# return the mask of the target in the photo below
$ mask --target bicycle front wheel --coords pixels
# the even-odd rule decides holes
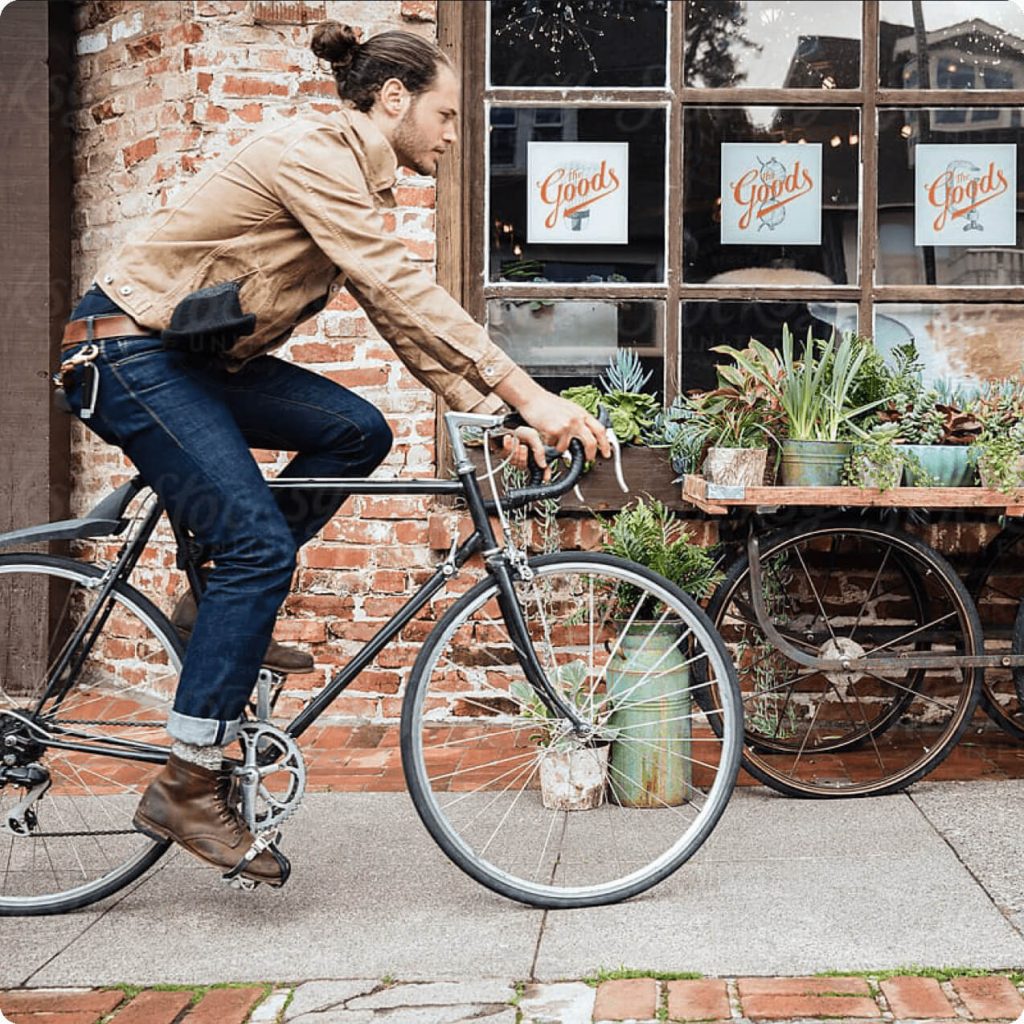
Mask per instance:
[[[137,743],[167,746],[165,727],[181,667],[182,645],[172,626],[154,605],[131,587],[119,583],[101,603],[97,591],[103,574],[97,567],[70,559],[33,554],[12,554],[0,557],[0,614],[3,618],[3,641],[0,647],[0,916],[60,913],[86,906],[119,890],[147,870],[168,847],[137,832],[131,824],[135,805],[158,765],[103,753]],[[91,746],[94,752],[62,749],[53,743],[68,742]]]
[[[583,907],[616,902],[646,890],[673,872],[696,852],[719,820],[735,782],[743,738],[738,686],[725,647],[696,603],[672,584],[643,567],[610,555],[558,553],[530,560],[531,578],[513,584],[530,640],[548,682],[570,702],[593,732],[590,738],[577,739],[567,720],[556,718],[542,706],[526,676],[499,604],[497,583],[488,577],[451,606],[427,639],[414,666],[403,711],[401,737],[404,772],[414,803],[428,830],[451,860],[478,882],[507,897],[542,908]],[[698,689],[714,695],[714,703],[697,701]]]

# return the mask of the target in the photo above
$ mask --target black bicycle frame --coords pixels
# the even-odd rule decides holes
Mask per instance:
[[[466,562],[478,552],[482,552],[487,571],[493,576],[498,588],[498,600],[523,672],[550,713],[566,718],[582,736],[588,731],[575,709],[551,685],[535,653],[514,588],[512,567],[497,541],[488,516],[495,504],[484,500],[474,471],[459,472],[459,480],[400,479],[372,480],[357,478],[290,478],[269,480],[270,489],[297,489],[349,496],[353,494],[418,496],[429,495],[462,496],[466,501],[474,527],[472,534],[450,554],[430,578],[295,717],[284,729],[291,736],[297,739],[354,680]],[[84,734],[61,726],[43,736],[43,727],[38,723],[33,726],[51,747],[161,764],[168,756],[167,748],[120,739],[88,738],[107,744],[102,747],[68,738]],[[99,609],[117,580],[127,578],[152,534],[162,509],[158,504],[149,513],[135,535],[125,544],[93,607]],[[183,566],[193,586],[198,581],[195,564],[187,556]],[[188,552],[188,539],[172,524],[180,551]],[[76,633],[81,636],[97,616],[94,610]],[[52,696],[55,678],[36,711]]]

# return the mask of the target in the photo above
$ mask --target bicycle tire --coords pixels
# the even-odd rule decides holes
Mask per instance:
[[[145,781],[157,765],[96,754],[62,751],[41,741],[24,756],[47,771],[52,786],[31,807],[37,822],[24,836],[1,827],[28,787],[0,781],[0,916],[28,916],[62,913],[87,906],[120,891],[150,868],[166,851],[170,843],[155,841],[134,830],[130,819]],[[83,729],[92,737],[130,738],[166,743],[165,724],[184,650],[176,631],[156,605],[128,584],[115,584],[102,617],[102,627],[68,695],[39,707],[39,716],[52,727]],[[45,659],[37,636],[35,648],[19,650],[11,640],[16,631],[8,624],[6,642],[0,650],[0,731],[7,736],[23,735],[10,710],[25,712],[37,705],[42,692],[31,665],[44,664],[50,673],[55,649],[62,648],[103,574],[97,566],[69,558],[29,553],[0,555],[0,605],[6,618],[12,603],[30,594],[47,596],[51,631],[45,635]]]
[[[1013,527],[1002,530],[982,551],[972,570],[965,578],[965,584],[977,608],[986,638],[987,653],[995,653],[1000,649],[991,634],[1001,623],[1008,624],[1006,612],[1009,606],[1014,606],[1008,620],[1016,625],[1024,589],[1014,585],[1015,576],[1001,577],[1008,581],[997,585],[993,580],[1017,547],[1024,554],[1024,531]],[[991,668],[984,671],[980,703],[989,718],[1008,734],[1018,740],[1024,740],[1024,706],[1019,695],[1024,682],[1020,669]],[[1014,625],[1014,633],[1020,628]]]
[[[537,745],[538,722],[527,714],[528,703],[512,677],[523,671],[502,622],[494,619],[498,583],[489,576],[454,602],[428,636],[412,669],[401,722],[401,748],[406,781],[418,814],[439,847],[465,873],[498,894],[538,908],[572,908],[614,903],[640,893],[666,878],[694,854],[717,823],[736,781],[741,743],[741,718],[738,688],[728,654],[704,613],[688,595],[646,568],[610,555],[556,553],[529,560],[534,579],[515,586],[548,679],[561,688],[574,675],[577,695],[590,686],[579,709],[599,729],[613,735],[605,802],[591,810],[546,809],[535,778],[556,748]],[[651,596],[664,611],[663,623],[679,619],[684,630],[671,645],[690,664],[705,664],[719,694],[717,731],[706,724],[707,714],[690,701],[697,674],[682,683],[666,669],[643,668],[642,646],[637,653],[636,624],[625,623],[619,632],[595,595],[624,584],[635,588],[637,610]],[[616,653],[627,644],[640,681],[623,686]],[[666,678],[664,699],[639,688],[662,675]],[[663,790],[651,777],[660,757]],[[465,683],[475,675],[487,682],[475,691]],[[663,708],[653,726],[643,715]],[[483,834],[499,818],[486,844]]]
[[[954,682],[943,685],[942,673],[915,669],[910,681],[856,672],[836,681],[824,673],[797,669],[772,648],[785,664],[768,666],[777,676],[768,688],[760,688],[742,649],[748,637],[763,637],[759,626],[736,613],[737,595],[750,586],[746,554],[734,564],[709,603],[709,615],[735,653],[746,715],[743,766],[755,779],[787,796],[825,798],[882,795],[898,791],[926,776],[947,756],[967,728],[980,698],[980,670],[950,669]],[[879,584],[891,553],[905,584],[916,578],[927,589],[928,615],[949,623],[947,640],[969,655],[983,650],[982,630],[973,602],[952,567],[942,556],[914,537],[889,528],[830,520],[784,530],[769,536],[761,544],[762,566],[782,557],[801,566],[807,580],[800,585],[815,598],[806,602],[800,620],[812,649],[827,629],[830,640],[845,639],[838,624],[849,613],[849,596],[838,586],[833,600],[826,589],[816,588],[808,562],[792,553],[831,543],[834,570],[836,537],[846,545],[842,555],[851,568],[873,550],[879,562],[871,588]],[[766,750],[751,725],[755,703],[764,694],[784,695],[785,706],[760,715],[770,724],[788,713],[787,727],[794,735],[789,754]],[[885,619],[873,624],[881,637],[887,629],[921,651],[926,624],[911,622],[887,626]],[[889,623],[907,617],[906,595],[884,593],[892,609]],[[849,638],[859,629],[872,592],[865,592]],[[810,740],[823,708],[821,740]],[[858,739],[866,751],[849,753]],[[906,735],[895,737],[898,724]],[[883,587],[892,585],[891,571]]]

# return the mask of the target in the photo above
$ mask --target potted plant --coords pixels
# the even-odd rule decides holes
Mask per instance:
[[[876,488],[883,491],[896,487],[901,483],[906,465],[905,446],[900,444],[900,433],[898,424],[878,424],[869,430],[864,437],[854,442],[852,452],[843,469],[842,480],[844,484],[865,488]]]
[[[606,672],[608,703],[612,710],[608,723],[610,731],[622,730],[631,738],[629,744],[612,741],[610,756],[610,797],[621,805],[633,807],[660,807],[683,804],[692,790],[691,735],[692,696],[686,645],[676,623],[661,622],[658,607],[638,606],[640,591],[622,584],[607,596],[610,615],[624,625]],[[721,579],[713,554],[692,541],[683,523],[661,502],[639,500],[602,523],[606,530],[604,550],[647,566],[699,599],[707,596]]]
[[[810,328],[802,351],[797,357],[792,332],[784,324],[780,354],[754,339],[746,350],[740,351],[724,346],[713,349],[731,357],[740,368],[751,375],[775,396],[781,410],[786,437],[782,444],[782,483],[789,486],[832,486],[840,483],[842,469],[853,448],[849,436],[857,434],[856,421],[884,401],[879,398],[854,407],[852,400],[861,367],[868,354],[861,340],[846,334],[839,342],[815,340]]]
[[[900,394],[891,399],[880,415],[882,421],[897,424],[904,451],[905,477],[908,484],[919,486],[967,486],[972,483],[974,474],[967,449],[981,432],[981,425],[973,413],[971,399],[956,388],[940,383],[926,388],[923,382],[923,370],[912,343],[898,350],[896,375],[900,380]]]
[[[510,685],[511,696],[519,703],[519,714],[537,723],[538,731],[530,737],[543,749],[539,770],[542,803],[545,808],[568,811],[586,810],[601,806],[605,799],[609,767],[609,747],[607,743],[581,743],[576,740],[564,719],[553,718],[531,685],[517,681]],[[558,689],[568,701],[578,708],[584,708],[593,699],[587,663],[579,659],[557,667]]]
[[[980,396],[974,410],[982,429],[970,448],[971,459],[977,467],[982,486],[1009,492],[1024,485],[1024,398],[1021,394],[1019,382],[1012,380],[989,381]]]

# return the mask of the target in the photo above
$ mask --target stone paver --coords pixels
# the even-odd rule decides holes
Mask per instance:
[[[669,1019],[675,1021],[706,1020],[728,1020],[731,1016],[727,985],[725,981],[717,979],[700,979],[698,980],[675,980],[667,983],[668,1000],[667,1005]]]
[[[591,1024],[596,993],[595,989],[581,982],[568,982],[527,985],[519,1007],[524,1024]]]
[[[346,1008],[353,1010],[388,1008],[406,1006],[455,1006],[475,1004],[507,1004],[515,997],[515,990],[507,982],[481,980],[473,982],[445,982],[404,985],[391,985],[369,995],[361,995],[351,999],[346,1004]]]
[[[957,1017],[957,1012],[943,991],[938,981],[932,978],[907,976],[901,976],[880,981],[880,988],[889,1004],[890,1009],[896,1019],[922,1019],[953,1018]]]
[[[656,1014],[658,998],[658,989],[656,981],[651,978],[639,978],[635,979],[619,979],[603,982],[598,986],[593,1012],[593,1019],[597,1021],[621,1021],[653,1018]]]
[[[988,976],[986,977],[957,977],[952,980],[953,988],[968,1010],[974,1018],[1015,1020],[1024,1010],[1024,1001],[1009,979],[1004,976]]]
[[[316,1013],[335,1008],[342,1011],[349,1000],[372,991],[379,986],[379,982],[360,980],[334,981],[319,980],[303,983],[297,987],[286,1012],[285,1021],[290,1022],[307,1014]]]

